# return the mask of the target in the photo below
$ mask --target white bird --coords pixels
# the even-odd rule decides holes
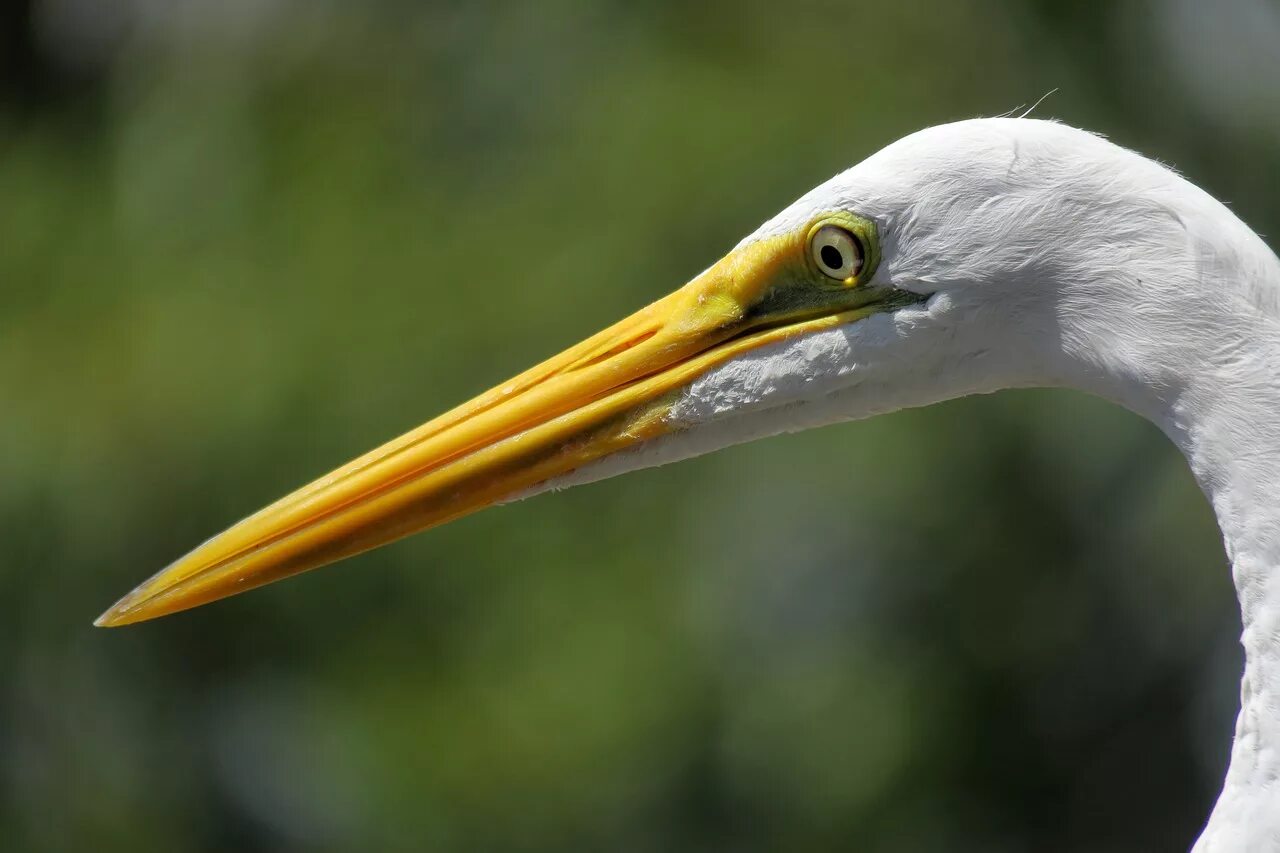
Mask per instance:
[[[1154,421],[1183,453],[1217,514],[1239,597],[1245,655],[1240,711],[1224,786],[1194,850],[1203,852],[1280,850],[1280,320],[1280,262],[1261,239],[1221,204],[1171,170],[1089,133],[1049,121],[1003,118],[970,120],[927,129],[902,139],[801,197],[681,289],[590,339],[282,499],[200,546],[137,588],[99,619],[101,625],[123,625],[185,609],[348,556],[490,505],[684,458],[759,437],[1012,387],[1062,385],[1101,395]]]

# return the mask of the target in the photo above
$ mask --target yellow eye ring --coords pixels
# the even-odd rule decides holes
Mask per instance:
[[[810,253],[814,263],[823,274],[835,280],[846,281],[857,276],[862,270],[865,260],[865,250],[856,236],[844,229],[834,225],[825,225],[815,232],[810,243]]]

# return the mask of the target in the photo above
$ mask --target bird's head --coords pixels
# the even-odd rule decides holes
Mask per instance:
[[[182,610],[341,559],[496,503],[705,452],[756,437],[1021,384],[1055,381],[1045,339],[1063,336],[1058,309],[1065,301],[1085,299],[1100,241],[1117,237],[1131,216],[1106,198],[1107,179],[1083,173],[1120,150],[1088,134],[1044,121],[974,120],[926,130],[901,140],[800,198],[685,286],[598,334],[272,504],[195,549],[131,592],[98,620],[101,625],[126,624]]]

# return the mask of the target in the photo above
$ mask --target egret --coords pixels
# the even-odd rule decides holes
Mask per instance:
[[[1223,789],[1194,848],[1200,852],[1280,849],[1280,262],[1266,244],[1225,206],[1166,167],[1087,132],[1052,121],[999,117],[944,124],[906,136],[801,197],[686,285],[615,325],[268,506],[173,563],[112,606],[96,624],[119,626],[190,608],[337,560],[495,504],[681,459],[757,438],[1017,386],[1072,387],[1113,401],[1155,422],[1185,456],[1219,521],[1241,609],[1245,658],[1239,714]]]

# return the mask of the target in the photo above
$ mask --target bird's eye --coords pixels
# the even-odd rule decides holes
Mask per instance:
[[[857,276],[863,267],[864,259],[863,247],[856,237],[846,230],[832,225],[828,225],[819,229],[812,238],[810,250],[814,262],[823,273],[833,279],[844,281]]]

